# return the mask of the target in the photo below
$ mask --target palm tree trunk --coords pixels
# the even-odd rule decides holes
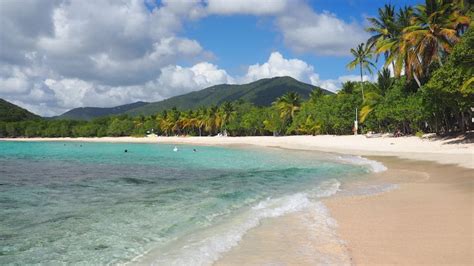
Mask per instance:
[[[361,84],[362,94],[362,98],[363,102],[365,100],[364,97],[364,90],[363,75],[362,64],[360,64],[360,68]]]

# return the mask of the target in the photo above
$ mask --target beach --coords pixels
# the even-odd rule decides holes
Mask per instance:
[[[100,138],[14,139],[18,141],[74,141],[128,143],[163,143],[213,146],[222,145],[246,145],[272,147],[295,150],[309,150],[358,155],[383,163],[388,170],[372,174],[361,180],[357,180],[340,188],[340,193],[322,200],[325,205],[315,205],[311,208],[278,217],[262,219],[259,226],[252,228],[243,236],[238,245],[222,255],[216,265],[258,264],[286,264],[313,265],[321,262],[318,258],[318,252],[324,251],[325,256],[334,260],[325,261],[326,264],[384,265],[391,264],[408,265],[425,264],[429,265],[442,264],[473,265],[474,261],[474,238],[472,221],[474,216],[474,144],[464,143],[461,139],[439,140],[422,139],[417,137],[385,138],[367,138],[363,136],[290,136],[286,137],[206,137]],[[373,193],[357,193],[361,189],[381,184],[395,184],[386,191],[380,189]],[[326,233],[315,238],[315,231]],[[319,222],[308,225],[308,220]]]
[[[474,230],[473,226],[474,208],[474,188],[473,171],[468,169],[454,166],[448,166],[425,162],[376,157],[375,159],[383,162],[390,170],[379,177],[384,180],[400,184],[400,188],[387,193],[366,197],[340,197],[326,200],[325,203],[331,211],[331,215],[339,222],[339,234],[347,243],[353,262],[357,265],[380,265],[384,264],[415,265],[472,265],[474,261]]]

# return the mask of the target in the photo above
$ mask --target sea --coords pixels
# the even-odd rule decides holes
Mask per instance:
[[[270,219],[306,210],[316,211],[321,219],[331,218],[320,200],[344,192],[344,184],[386,169],[381,163],[356,156],[342,156],[337,154],[244,146],[218,147],[187,145],[73,142],[30,142],[0,141],[0,264],[138,264],[142,263],[158,265],[211,265],[239,244],[247,232],[259,226],[264,219]],[[328,235],[324,230],[335,230],[333,226],[325,226],[314,234]],[[321,262],[327,262],[322,251]]]

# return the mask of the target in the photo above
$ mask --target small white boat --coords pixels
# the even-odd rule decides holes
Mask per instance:
[[[176,145],[173,150],[174,152],[178,152],[178,149]]]

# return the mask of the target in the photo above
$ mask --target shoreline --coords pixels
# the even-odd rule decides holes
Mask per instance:
[[[473,200],[474,196],[474,182],[472,169],[451,165],[447,166],[431,162],[425,162],[385,157],[370,157],[383,163],[389,170],[385,173],[373,176],[372,181],[381,180],[395,183],[399,185],[398,189],[374,195],[362,196],[343,196],[324,199],[324,203],[330,210],[331,215],[338,223],[338,232],[341,238],[347,243],[352,263],[363,265],[418,265],[422,264],[431,265],[472,265],[474,261],[474,228],[471,221],[474,216]]]
[[[435,163],[401,159],[393,157],[369,157],[383,163],[388,167],[388,171],[372,174],[360,180],[347,183],[341,187],[342,192],[320,200],[328,210],[328,217],[314,215],[314,210],[309,209],[280,217],[263,220],[259,226],[247,232],[237,247],[224,254],[214,265],[248,265],[283,264],[314,265],[319,264],[354,265],[472,265],[474,258],[472,218],[474,214],[472,203],[474,196],[474,181],[471,169],[450,165],[442,165]],[[350,192],[368,186],[376,186],[386,182],[399,186],[393,190],[364,194]],[[335,221],[334,231],[321,235],[321,226],[330,225]],[[325,257],[329,259],[321,263],[321,257]]]
[[[369,183],[375,180],[389,182],[400,185],[398,189],[374,195],[354,196],[341,195],[321,200],[338,225],[336,230],[337,234],[345,244],[337,244],[324,247],[338,255],[346,249],[351,263],[366,265],[383,264],[400,264],[405,265],[422,264],[472,264],[474,260],[474,234],[472,225],[474,189],[473,169],[474,165],[474,144],[447,144],[439,140],[428,140],[415,137],[369,139],[362,136],[292,136],[286,137],[168,137],[142,138],[125,137],[117,138],[66,138],[0,139],[5,141],[70,141],[89,142],[178,144],[221,146],[244,145],[275,147],[284,149],[318,151],[366,156],[381,162],[389,169],[385,172],[372,174]],[[265,219],[260,225],[246,233],[237,247],[223,254],[216,264],[233,265],[243,263],[242,258],[252,258],[258,263],[290,250],[285,248],[294,248],[281,261],[313,264],[293,247],[303,243],[308,239],[295,237],[309,235],[300,221],[310,213],[305,212]],[[279,235],[273,232],[289,231]],[[258,249],[267,245],[267,249]]]
[[[130,137],[73,138],[0,138],[0,141],[57,141],[90,142],[131,143],[149,143],[202,145],[217,146],[240,145],[248,145],[298,150],[315,150],[325,152],[365,156],[394,156],[405,159],[436,162],[442,164],[453,164],[467,168],[474,169],[474,143],[455,143],[460,141],[455,139],[443,140],[438,140],[424,139],[412,136],[395,138],[391,137],[369,138],[362,135],[353,136],[353,135],[338,136],[330,135],[320,135],[316,136],[291,136],[273,137],[269,136],[249,137],[146,137],[142,138]]]

